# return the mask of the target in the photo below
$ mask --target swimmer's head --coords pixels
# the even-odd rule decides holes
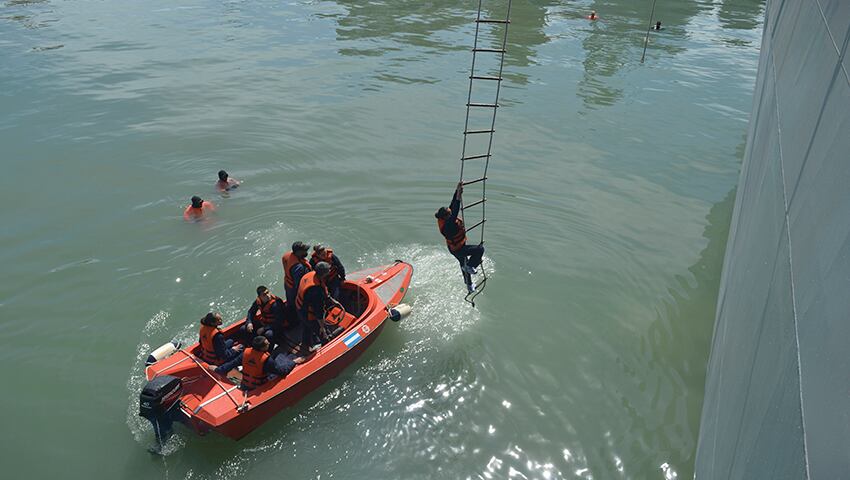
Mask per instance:
[[[227,181],[229,177],[228,173],[226,171],[222,170],[221,169],[218,173],[218,177],[220,181]]]
[[[197,196],[193,196],[192,198],[191,196],[191,203],[193,208],[202,208],[203,200],[201,197]]]

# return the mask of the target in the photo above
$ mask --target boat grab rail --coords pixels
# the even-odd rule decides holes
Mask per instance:
[[[193,356],[181,348],[179,351],[184,354],[188,356],[209,378],[213,380],[218,387],[222,389],[222,390],[233,403],[237,410],[240,408],[240,404],[236,401],[225,386],[209,372],[207,368],[203,365]]]

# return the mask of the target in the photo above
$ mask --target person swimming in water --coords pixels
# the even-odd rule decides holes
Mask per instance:
[[[590,15],[586,17],[587,19],[596,21],[599,17],[597,15],[595,10],[594,10],[592,11],[591,11]]]
[[[218,173],[218,180],[216,184],[217,189],[221,192],[228,192],[235,189],[239,186],[241,182],[235,179],[229,177],[229,174],[224,170],[220,170]]]
[[[191,204],[186,207],[183,213],[183,218],[187,221],[197,221],[204,217],[209,212],[215,211],[215,206],[212,202],[204,201],[200,196],[193,196],[191,199]]]

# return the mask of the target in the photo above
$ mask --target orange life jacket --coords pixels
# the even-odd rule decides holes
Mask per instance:
[[[309,289],[316,287],[321,287],[327,296],[327,286],[320,280],[315,271],[312,271],[303,276],[299,285],[296,300],[296,307],[299,312],[303,305],[305,295]],[[315,321],[319,315],[323,315],[323,312],[314,312],[312,308],[308,308],[307,316],[307,320],[311,321]]]
[[[312,271],[312,268],[306,259],[299,259],[291,250],[282,256],[282,261],[284,272],[284,279],[285,287],[289,289],[295,288],[294,279],[291,272],[292,268],[299,263],[305,266],[308,271]]]
[[[184,220],[195,220],[199,219],[204,216],[205,212],[210,211],[215,211],[215,205],[208,201],[203,201],[201,208],[194,208],[191,204],[186,207],[183,213]]]
[[[214,346],[213,340],[216,334],[220,333],[220,329],[216,326],[204,325],[202,324],[200,328],[199,337],[199,341],[201,349],[199,356],[206,362],[210,364],[217,364],[222,360],[217,357]]]
[[[336,279],[339,275],[338,269],[337,269],[332,260],[334,254],[332,249],[327,248],[324,250],[325,254],[324,256],[320,256],[314,251],[311,258],[311,264],[315,265],[316,263],[324,261],[330,265],[329,279]]]
[[[440,231],[444,236],[448,247],[451,252],[455,252],[459,250],[465,245],[467,240],[465,227],[463,221],[458,217],[455,218],[456,231],[455,235],[451,237],[446,237],[443,233],[443,229],[446,223],[446,219],[438,219],[438,227]]]
[[[325,311],[325,319],[328,324],[335,326],[340,324],[345,317],[345,310],[337,305],[335,305]]]
[[[266,382],[267,375],[264,371],[264,365],[266,361],[271,355],[267,352],[263,352],[250,347],[243,350],[242,365],[242,384],[250,389],[255,388]]]
[[[272,308],[278,298],[274,294],[269,294],[270,298],[268,302],[263,304],[258,296],[256,300],[256,303],[259,307],[256,312],[256,319],[265,325],[270,325],[274,323],[276,319],[276,315],[272,312]]]
[[[184,219],[189,220],[200,219],[203,215],[203,208],[195,208],[190,205],[185,208],[183,215]]]

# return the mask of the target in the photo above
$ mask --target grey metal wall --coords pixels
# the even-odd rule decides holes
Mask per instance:
[[[819,479],[850,478],[850,88],[848,44],[850,40],[850,0],[769,0],[766,8],[761,56],[748,139],[724,263],[696,460],[696,479]]]

